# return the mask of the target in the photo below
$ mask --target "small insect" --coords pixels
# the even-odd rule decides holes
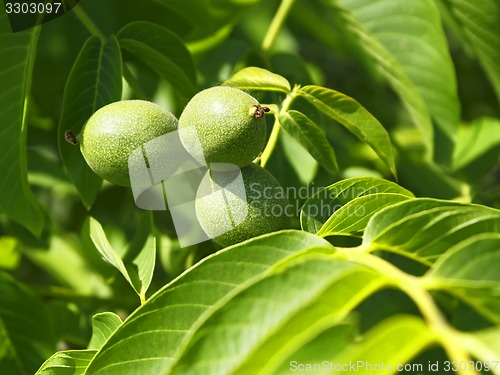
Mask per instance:
[[[71,144],[76,145],[78,142],[76,135],[70,130],[67,130],[64,136],[66,141]]]
[[[254,106],[256,109],[253,115],[253,117],[257,119],[262,118],[265,114],[266,113],[270,111],[271,110],[267,107],[266,106],[254,105]]]

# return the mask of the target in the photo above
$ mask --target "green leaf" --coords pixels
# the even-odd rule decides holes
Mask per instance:
[[[242,69],[236,73],[228,80],[223,83],[223,85],[230,86],[249,91],[256,90],[275,91],[287,93],[291,93],[291,87],[289,82],[283,77],[262,68],[254,67],[248,67],[243,69]]]
[[[132,261],[132,265],[127,267],[129,274],[133,274],[137,273],[137,277],[140,285],[138,292],[141,302],[145,302],[146,298],[146,293],[151,283],[155,267],[156,255],[156,237],[152,235],[149,235],[142,249],[135,259]]]
[[[92,336],[87,349],[100,349],[111,335],[121,326],[122,322],[121,318],[117,315],[111,312],[106,312],[102,313],[98,313],[92,317]]]
[[[218,309],[198,327],[172,370],[171,374],[236,374],[241,375],[253,373],[272,374],[293,352],[327,327],[340,323],[351,310],[366,297],[384,285],[384,277],[364,267],[349,262],[333,259],[325,255],[312,255],[278,267],[266,277],[245,289],[229,300],[219,304]],[[331,348],[323,348],[326,356]],[[227,345],[228,337],[232,341]]]
[[[387,166],[394,176],[397,174],[395,165],[394,154],[392,144],[388,134],[384,127],[380,124],[376,118],[372,115],[354,99],[337,91],[318,86],[304,86],[298,90],[298,95],[303,97],[325,114],[338,122],[345,127],[359,139],[371,147]]]
[[[450,248],[445,254],[440,257],[426,275],[424,281],[425,285],[432,290],[439,290],[444,291],[458,298],[496,324],[500,324],[500,274],[497,269],[500,262],[500,233],[484,233],[475,235]]]
[[[462,30],[469,43],[471,48],[473,48],[495,91],[498,99],[500,102],[500,4],[494,0],[479,0],[475,1],[459,0],[443,0],[443,3],[450,9],[450,13]]]
[[[13,220],[21,224],[37,235],[41,233],[44,220],[39,206],[29,187],[27,176],[26,150],[27,116],[32,75],[36,49],[40,27],[12,34],[7,17],[3,11],[0,14],[0,82],[2,82],[2,91],[0,95],[0,116],[2,123],[0,141],[0,168],[2,175],[0,186],[0,210],[6,214]]]
[[[408,202],[404,202],[386,208],[369,222],[369,226],[363,238],[367,241],[371,241],[370,236],[375,235],[383,231],[392,224],[391,220],[395,222],[413,214],[417,214],[420,212],[436,208],[447,207],[459,207],[465,205],[460,203],[451,201],[428,198],[419,198]]]
[[[304,146],[313,157],[331,174],[338,175],[338,167],[334,151],[323,131],[312,121],[306,116],[300,112],[293,110],[292,110],[280,115],[279,118],[280,125],[291,135]]]
[[[334,374],[349,374],[366,375],[373,374],[376,363],[380,366],[376,373],[379,374],[393,374],[399,372],[397,366],[407,364],[428,346],[438,340],[435,333],[429,328],[421,318],[411,316],[399,315],[388,319],[380,323],[366,333],[361,342],[351,345],[346,348],[345,352],[334,358],[333,363],[348,364],[344,368],[331,372]],[[416,372],[418,373],[427,373],[426,363],[420,365],[423,367]],[[372,364],[372,368],[365,365]]]
[[[109,242],[103,229],[101,224],[95,219],[91,217],[89,219],[89,231],[90,237],[96,248],[104,259],[119,271],[140,297],[142,303],[145,301],[145,295],[151,281],[155,264],[156,250],[156,240],[154,236],[149,236],[142,250],[132,262],[125,264],[118,254],[113,248]]]
[[[122,87],[122,64],[120,51],[116,38],[112,37],[104,43],[97,37],[93,36],[86,41],[71,70],[64,92],[62,113],[58,129],[58,136],[59,148],[66,172],[80,194],[82,201],[87,208],[92,205],[101,187],[102,179],[95,174],[86,163],[78,147],[66,142],[64,135],[67,130],[71,130],[77,136],[86,122],[95,111],[107,104],[121,99]]]
[[[13,279],[5,273],[0,272],[0,373],[4,374],[29,375],[34,373],[44,361],[55,349],[55,341],[51,331],[49,319],[42,302],[33,292]]]
[[[453,170],[459,170],[471,163],[490,150],[500,145],[500,122],[498,119],[485,117],[476,120],[467,126],[459,128],[456,145],[453,157]]]
[[[36,373],[35,375],[83,375],[88,365],[97,352],[97,350],[75,350],[61,351],[56,353],[45,362]]]
[[[142,21],[137,21],[125,25],[117,34],[118,40],[121,48],[131,53],[134,57],[148,66],[156,72],[161,77],[173,85],[177,92],[188,98],[192,97],[196,91],[196,73],[194,64],[189,51],[180,37],[162,26],[150,22]]]
[[[392,182],[378,178],[370,177],[357,177],[340,181],[325,188],[319,191],[305,202],[301,212],[301,225],[304,230],[313,233],[317,233],[321,230],[325,230],[328,222],[339,230],[346,234],[355,233],[363,230],[366,225],[366,221],[376,212],[384,207],[377,204],[390,204],[392,200],[396,201],[402,199],[413,198],[413,194],[400,186]],[[363,210],[361,218],[353,218],[345,217],[352,213],[359,212],[360,208]],[[366,202],[368,206],[361,205]],[[361,200],[364,196],[367,200]],[[352,225],[355,225],[350,229],[348,228]]]
[[[163,288],[153,296],[140,308],[133,313],[107,342],[88,368],[87,373],[117,374],[130,373],[154,374],[167,373],[171,367],[181,344],[190,333],[197,321],[218,303],[253,281],[260,278],[273,267],[287,259],[308,251],[332,252],[333,248],[328,242],[316,236],[300,231],[283,231],[252,239],[209,256]],[[116,364],[110,367],[110,363]]]
[[[119,255],[112,247],[107,238],[103,228],[101,224],[97,220],[92,217],[89,217],[89,231],[90,237],[92,241],[103,258],[106,261],[120,271],[130,284],[130,285],[134,286],[130,278],[123,262]]]
[[[478,234],[459,243],[450,249],[442,256],[438,260],[428,272],[426,277],[437,278],[442,278],[450,280],[489,281],[500,282],[500,274],[497,267],[500,261],[500,233],[485,233]]]
[[[411,199],[411,197],[407,195],[395,193],[376,193],[357,198],[349,202],[336,211],[325,223],[316,234],[322,237],[337,235],[344,235],[361,236],[370,218],[377,212],[384,208],[393,204]]]
[[[366,228],[362,245],[369,246],[373,249],[383,250],[397,253],[414,259],[428,265],[432,264],[438,257],[447,251],[450,247],[475,234],[500,231],[500,212],[483,206],[453,204],[453,202],[421,198],[406,201],[390,206],[380,211],[371,218]]]

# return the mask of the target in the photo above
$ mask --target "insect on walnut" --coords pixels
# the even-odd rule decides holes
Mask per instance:
[[[256,109],[253,115],[254,118],[262,118],[265,114],[266,113],[270,111],[271,110],[267,107],[266,106],[254,105],[254,106]]]
[[[67,130],[64,136],[66,141],[71,144],[76,145],[78,142],[76,135],[70,130]]]

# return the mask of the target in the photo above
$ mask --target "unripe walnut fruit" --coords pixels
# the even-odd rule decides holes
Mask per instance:
[[[124,100],[109,104],[101,108],[92,115],[83,128],[80,139],[81,151],[87,163],[94,172],[102,178],[117,185],[130,186],[128,163],[129,158],[133,151],[149,141],[177,129],[177,120],[174,115],[162,107],[152,102],[140,100]]]
[[[186,106],[179,119],[180,138],[186,149],[190,151],[196,148],[196,141],[190,136],[186,136],[181,129],[188,127],[195,127],[206,163],[230,163],[241,167],[248,165],[258,156],[265,146],[266,138],[266,125],[264,112],[257,100],[250,95],[236,88],[222,86],[218,86],[201,91],[192,98]]]
[[[289,203],[279,182],[265,169],[253,163],[241,169],[241,175],[244,186],[244,192],[236,182],[239,170],[226,172],[222,171],[209,170],[203,179],[198,189],[195,204],[196,214],[199,222],[204,231],[216,242],[223,246],[227,246],[267,233],[290,228]]]

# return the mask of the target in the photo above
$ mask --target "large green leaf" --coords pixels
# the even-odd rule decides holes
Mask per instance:
[[[469,351],[474,355],[474,357],[484,362],[483,369],[496,375],[500,374],[500,326],[496,326],[491,328],[485,329],[470,335],[465,336],[463,341],[464,345],[468,346]]]
[[[0,209],[12,219],[27,227],[33,234],[40,234],[43,226],[43,217],[40,209],[29,187],[27,178],[26,149],[27,115],[31,85],[31,79],[39,31],[38,27],[26,31],[14,33],[10,30],[8,19],[3,9],[0,13],[0,79],[2,90],[0,94],[0,116],[2,123],[0,134],[0,168],[2,175],[0,186]]]
[[[384,277],[364,267],[349,262],[336,260],[324,255],[307,257],[278,268],[267,277],[240,292],[230,300],[225,302],[204,322],[197,329],[186,348],[173,368],[171,374],[202,374],[207,375],[230,374],[271,374],[299,347],[310,340],[311,336],[318,328],[325,329],[326,320],[332,325],[340,322],[357,304],[384,284]],[[325,355],[330,354],[330,348],[323,348]],[[232,342],[228,346],[228,337]]]
[[[334,90],[318,86],[304,86],[298,90],[298,95],[303,97],[315,106],[321,111],[344,126],[359,139],[371,147],[387,166],[393,175],[396,176],[396,171],[393,147],[386,129],[379,123],[377,119],[355,100],[348,96]]]
[[[422,319],[417,317],[400,315],[386,320],[371,329],[359,343],[348,346],[344,352],[334,358],[333,363],[345,365],[334,369],[333,374],[357,374],[368,375],[374,373],[388,375],[403,371],[398,366],[407,364],[428,346],[438,340],[437,336]],[[415,373],[427,373],[427,363],[420,363],[421,368],[415,368]]]
[[[136,21],[128,24],[121,29],[117,35],[121,48],[129,52],[137,59],[145,64],[158,73],[162,78],[171,83],[175,90],[187,98],[192,97],[196,91],[196,73],[193,61],[188,50],[180,37],[162,26],[150,22],[142,21]]]
[[[279,75],[258,67],[247,67],[237,72],[228,80],[223,83],[225,85],[239,88],[243,90],[258,90],[277,91],[287,93],[291,92],[291,86],[287,79]]]
[[[122,63],[120,51],[116,38],[112,37],[104,43],[97,36],[92,36],[86,42],[82,48],[69,75],[64,92],[62,113],[58,129],[58,136],[59,148],[67,174],[77,189],[85,206],[90,207],[93,203],[100,189],[102,181],[87,165],[80,151],[79,147],[66,142],[64,135],[67,130],[71,130],[77,136],[86,122],[95,111],[107,104],[121,99],[122,89]]]
[[[83,375],[88,365],[97,352],[97,350],[91,349],[85,350],[72,350],[57,352],[44,363],[42,367],[37,371],[35,375]]]
[[[318,248],[317,251],[332,252],[333,249],[329,243],[316,236],[301,231],[284,231],[259,237],[225,249],[205,259],[151,297],[145,304],[129,317],[103,347],[89,367],[87,374],[121,374],[125,373],[160,374],[168,373],[172,365],[180,346],[193,329],[193,325],[222,300],[257,279],[262,278],[264,274],[281,262],[298,254]]]
[[[500,262],[500,232],[478,234],[467,239],[450,248],[444,255],[440,257],[425,276],[425,285],[433,290],[441,290],[455,296],[497,324],[500,324],[500,274],[497,269]]]
[[[469,42],[470,46],[475,52],[483,68],[488,76],[500,102],[500,5],[498,1],[492,0],[477,0],[473,1],[463,0],[441,0],[450,9],[450,13],[454,18]]]
[[[373,214],[388,204],[394,203],[402,199],[412,198],[413,194],[395,183],[378,178],[368,177],[359,177],[343,180],[320,190],[306,201],[301,212],[301,225],[304,230],[312,233],[325,232],[335,230],[339,233],[356,234],[364,229],[367,221]],[[348,216],[354,213],[354,217]],[[356,216],[357,212],[361,216]]]
[[[483,206],[453,204],[453,202],[421,198],[406,201],[390,206],[380,211],[371,218],[367,226],[363,239],[363,245],[367,246],[374,250],[379,249],[397,253],[430,265],[441,255],[447,251],[452,246],[471,236],[479,233],[500,232],[500,212]]]
[[[331,174],[338,174],[338,166],[334,151],[323,131],[311,120],[306,116],[300,112],[293,110],[292,110],[280,115],[279,118],[280,125],[299,142],[303,145],[306,150]]]
[[[442,132],[451,140],[459,121],[460,113],[454,68],[452,63],[437,7],[432,0],[425,0],[409,2],[405,0],[377,0],[367,3],[362,0],[334,0],[349,30],[355,35],[360,47],[370,56],[400,97],[412,116],[415,124],[421,131],[430,156],[433,148],[433,133],[430,115],[435,119]]]
[[[42,302],[31,290],[17,282],[11,277],[0,271],[0,374],[32,375],[55,348],[55,341],[51,331],[49,319]]]

